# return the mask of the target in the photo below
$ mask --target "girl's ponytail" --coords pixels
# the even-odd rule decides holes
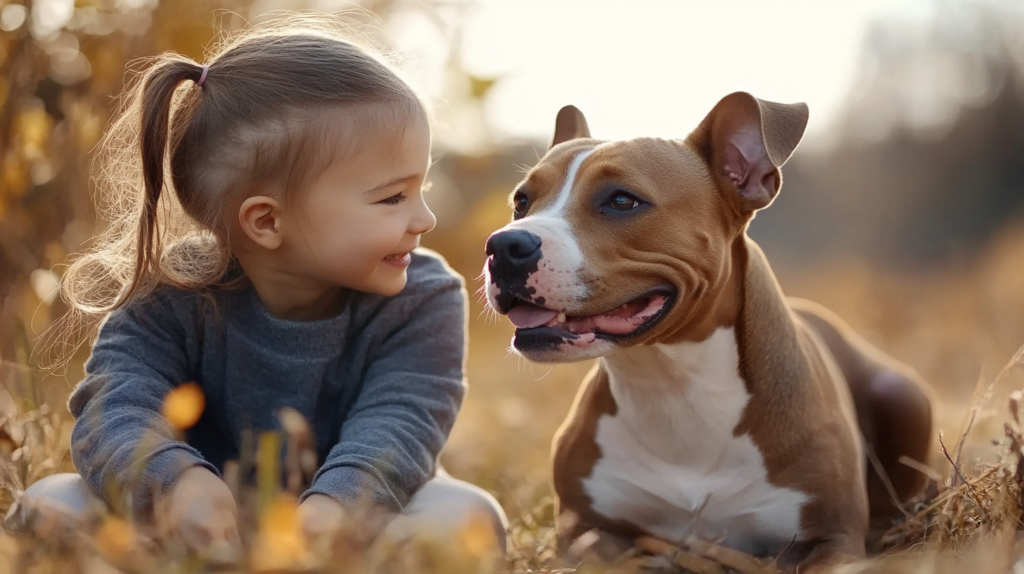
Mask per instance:
[[[114,305],[118,307],[130,300],[140,288],[147,274],[159,265],[159,258],[162,251],[157,213],[160,197],[165,185],[165,166],[168,153],[168,145],[171,140],[170,111],[176,89],[182,81],[191,80],[199,84],[204,78],[205,68],[185,59],[170,59],[150,70],[142,81],[140,94],[141,132],[139,137],[143,183],[141,203],[137,232],[136,260],[133,277]]]
[[[160,199],[164,188],[167,157],[175,152],[202,99],[198,93],[203,86],[194,88],[195,92],[181,94],[179,105],[175,105],[175,94],[182,81],[190,80],[199,84],[204,68],[186,57],[168,54],[158,57],[143,75],[132,78],[119,102],[119,112],[100,143],[94,165],[99,194],[98,211],[109,223],[92,248],[83,252],[70,263],[61,280],[61,295],[69,305],[68,313],[50,327],[42,343],[48,356],[42,360],[44,370],[56,370],[62,367],[85,340],[81,330],[91,331],[104,316],[148,295],[161,281],[161,240],[170,222],[158,216],[158,206],[174,198]]]

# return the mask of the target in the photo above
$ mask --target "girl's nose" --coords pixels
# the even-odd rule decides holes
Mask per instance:
[[[427,233],[432,230],[436,224],[436,217],[427,205],[421,194],[416,204],[414,213],[409,225],[409,233],[418,235]]]

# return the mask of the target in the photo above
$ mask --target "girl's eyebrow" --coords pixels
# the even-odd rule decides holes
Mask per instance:
[[[404,183],[420,176],[417,174],[408,175],[394,178],[382,184],[375,187],[362,193],[369,193],[390,187],[396,185],[400,183]]]

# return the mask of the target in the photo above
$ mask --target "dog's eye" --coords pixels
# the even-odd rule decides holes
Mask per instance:
[[[616,192],[609,200],[608,205],[613,209],[619,211],[628,211],[634,209],[640,205],[640,201],[631,194],[623,192]]]
[[[525,193],[521,192],[517,192],[513,198],[513,205],[516,218],[524,216],[528,209],[529,205],[529,200]]]

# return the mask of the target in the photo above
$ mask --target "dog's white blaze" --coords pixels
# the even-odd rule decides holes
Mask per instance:
[[[546,307],[563,310],[570,309],[587,295],[586,290],[578,275],[584,261],[584,256],[570,224],[562,215],[562,211],[568,203],[581,165],[597,148],[593,148],[578,153],[571,161],[564,181],[553,204],[534,214],[508,224],[502,230],[522,229],[537,235],[541,240],[542,258],[539,269],[528,279],[527,286],[536,289],[536,298],[543,298]],[[488,292],[496,289],[488,276]]]
[[[561,215],[562,211],[568,203],[573,188],[581,165],[586,158],[593,154],[597,148],[596,147],[578,153],[573,159],[569,166],[565,180],[554,203],[537,214],[538,216],[551,215]]]
[[[536,215],[509,223],[504,230],[519,229],[526,230],[538,236],[541,241],[542,258],[538,270],[531,275],[527,281],[527,286],[536,289],[535,297],[544,297],[545,305],[555,309],[569,309],[586,295],[586,289],[577,276],[584,262],[583,254],[569,224],[565,219],[544,215]]]
[[[738,351],[733,328],[721,328],[704,342],[632,347],[616,351],[602,359],[618,409],[616,414],[599,419],[595,439],[602,455],[584,486],[597,512],[606,517],[631,522],[664,539],[677,542],[687,533],[721,540],[737,550],[756,553],[777,552],[800,536],[800,511],[809,498],[805,493],[769,484],[763,458],[749,436],[732,435],[750,398],[738,371]]]

